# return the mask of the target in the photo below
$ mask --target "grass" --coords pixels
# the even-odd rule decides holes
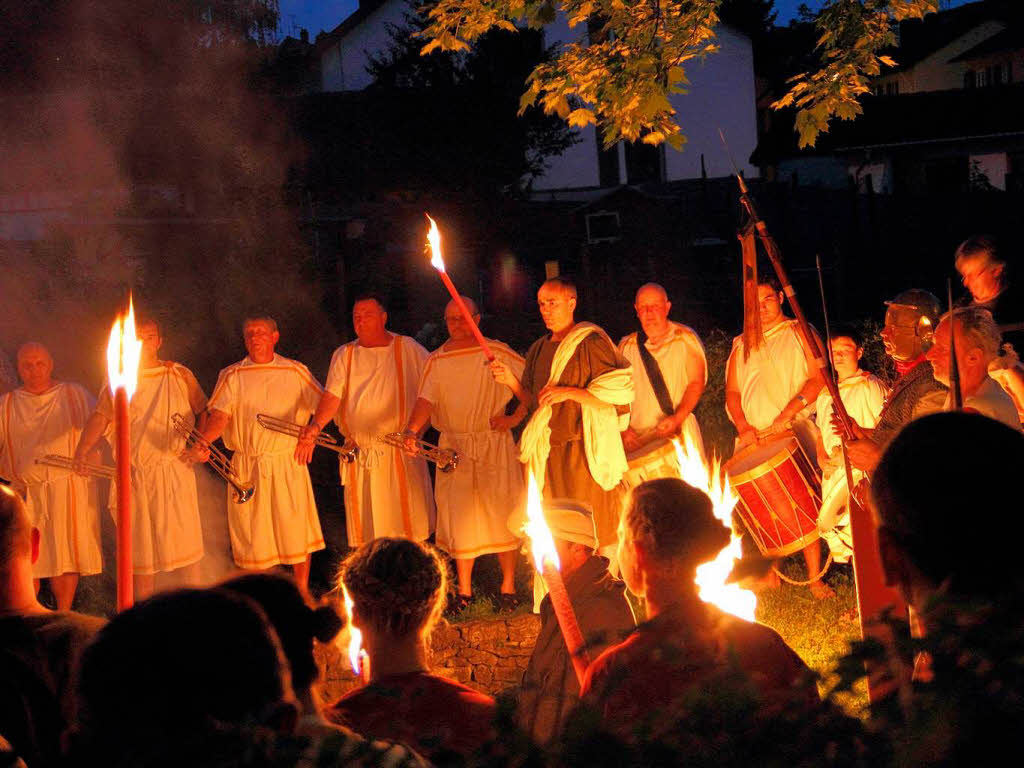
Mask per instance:
[[[835,598],[816,600],[808,588],[784,583],[777,589],[764,590],[758,594],[757,620],[776,630],[786,642],[821,679],[819,689],[823,692],[832,686],[834,665],[847,650],[850,641],[859,638],[859,627],[854,580],[850,566],[833,564],[825,578],[836,594]],[[838,701],[850,714],[862,714],[867,704],[866,683],[862,682],[850,696],[838,697]],[[795,580],[807,579],[801,558],[793,558],[783,562],[781,570],[786,576]]]

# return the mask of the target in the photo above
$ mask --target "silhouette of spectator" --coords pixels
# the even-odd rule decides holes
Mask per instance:
[[[219,588],[246,596],[258,604],[267,616],[279,639],[290,669],[292,687],[300,707],[299,732],[312,735],[337,728],[322,717],[320,700],[315,687],[321,673],[314,656],[314,641],[329,643],[337,636],[344,623],[334,609],[328,606],[310,607],[294,582],[280,575],[266,574],[248,574],[222,583]]]
[[[597,710],[606,728],[628,742],[642,732],[652,736],[671,728],[694,692],[728,684],[753,691],[764,711],[784,702],[805,705],[818,703],[817,689],[806,666],[772,629],[734,617],[699,599],[695,579],[697,566],[712,559],[730,540],[730,531],[714,517],[708,496],[675,477],[648,481],[634,489],[619,526],[619,562],[629,591],[646,600],[648,619],[620,644],[609,648],[589,666],[580,695],[589,707]]]
[[[0,734],[10,741],[13,751],[33,767],[54,765],[60,758],[60,735],[73,716],[71,691],[74,664],[83,647],[104,624],[104,620],[69,611],[51,612],[38,602],[32,575],[32,565],[39,553],[39,531],[32,526],[24,503],[20,497],[5,486],[0,485]]]
[[[445,564],[435,549],[406,539],[379,538],[360,547],[343,563],[341,579],[353,603],[352,623],[363,632],[364,647],[369,656],[370,684],[345,695],[325,713],[328,719],[370,737],[380,737],[405,742],[436,764],[460,763],[491,739],[496,706],[493,699],[468,687],[430,673],[427,661],[428,638],[441,614],[447,592],[448,579]]]

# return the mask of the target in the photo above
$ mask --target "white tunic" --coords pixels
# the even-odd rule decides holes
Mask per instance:
[[[233,451],[232,467],[235,474],[243,483],[255,485],[255,494],[246,504],[236,504],[228,488],[228,520],[234,560],[242,568],[263,569],[279,564],[303,563],[309,553],[325,548],[307,466],[294,461],[296,438],[262,428],[256,421],[257,414],[263,413],[282,420],[304,425],[315,410],[323,390],[303,363],[275,354],[271,362],[259,364],[247,358],[222,370],[209,403],[211,410],[222,411],[231,417],[223,436],[226,446]]]
[[[649,339],[645,345],[657,362],[666,385],[673,407],[677,409],[690,382],[686,368],[686,362],[695,356],[702,361],[704,368],[703,384],[707,384],[707,366],[704,348],[697,334],[690,327],[670,321],[671,330],[656,346]],[[632,364],[635,398],[630,407],[630,427],[639,434],[651,431],[665,415],[660,406],[643,364],[638,347],[637,334],[633,333],[623,338],[619,345],[620,352]],[[699,424],[694,414],[690,412],[682,426],[682,430],[699,447],[703,446]]]
[[[995,379],[988,375],[974,394],[964,398],[964,410],[973,411],[998,421],[1021,432],[1022,426],[1014,401]],[[953,396],[951,391],[945,401],[944,410],[953,410]]]
[[[496,431],[490,427],[490,417],[503,414],[513,395],[509,388],[494,381],[481,350],[475,345],[469,348],[446,352],[443,347],[429,355],[417,395],[432,404],[431,423],[440,432],[439,447],[457,450],[462,458],[456,469],[447,473],[438,472],[435,477],[435,496],[437,507],[437,546],[455,558],[470,559],[481,555],[517,549],[518,541],[508,528],[508,518],[526,505],[523,468],[510,430]],[[520,379],[525,360],[502,342],[487,340],[492,351]]]
[[[95,574],[102,571],[102,560],[96,486],[92,480],[67,470],[34,464],[35,459],[50,453],[68,457],[73,455],[86,420],[93,407],[92,397],[78,384],[60,382],[38,396],[19,388],[0,397],[0,473],[24,486],[28,510],[34,526],[41,530],[40,555],[33,567],[34,578],[58,576],[64,573]]]
[[[408,457],[403,451],[376,441],[378,435],[403,431],[414,402],[428,352],[411,338],[393,334],[391,342],[383,347],[363,347],[355,340],[336,349],[331,362],[326,389],[341,400],[336,420],[343,434],[359,446],[358,461],[339,465],[344,492],[348,545],[355,547],[379,537],[403,537],[415,540],[426,540],[434,529],[436,513],[425,459]]]
[[[837,561],[846,562],[852,553],[852,535],[849,531],[849,514],[847,506],[849,494],[844,466],[822,475],[822,505],[818,520],[818,527]],[[888,393],[887,387],[875,376],[865,371],[860,372],[839,382],[840,396],[849,415],[858,425],[866,429],[872,429],[876,426]],[[835,456],[841,449],[841,440],[831,427],[833,400],[827,389],[823,387],[816,401],[817,424],[820,431],[823,446],[828,456]],[[853,469],[853,479],[855,486],[866,476],[861,470]]]
[[[741,395],[741,408],[748,423],[756,430],[767,429],[790,401],[800,392],[810,375],[796,319],[781,322],[764,334],[764,344],[744,359],[742,335],[734,339],[727,367],[734,365],[735,383]]]
[[[203,544],[194,467],[178,459],[186,443],[173,428],[170,417],[180,413],[190,425],[194,425],[194,414],[206,409],[206,397],[194,375],[188,368],[174,362],[160,362],[158,366],[139,370],[138,385],[129,405],[132,488],[132,532],[134,573],[149,574],[172,571],[199,561],[203,555]],[[108,436],[115,447],[112,397],[108,385],[101,390],[96,410],[109,421]],[[115,486],[111,484],[110,510],[116,510]]]

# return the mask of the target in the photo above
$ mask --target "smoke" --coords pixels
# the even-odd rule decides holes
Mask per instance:
[[[258,86],[257,71],[265,52],[250,39],[264,34],[276,2],[113,0],[29,0],[9,13],[0,63],[0,161],[0,269],[3,275],[0,345],[11,354],[25,338],[40,338],[52,348],[59,377],[80,380],[93,390],[102,382],[102,349],[113,315],[133,289],[140,312],[158,316],[165,328],[165,354],[193,367],[208,390],[219,368],[244,356],[239,330],[244,314],[258,310],[276,316],[282,328],[282,353],[324,362],[336,340],[323,314],[296,208],[284,199],[288,172],[304,154],[288,128],[285,110]]]
[[[289,172],[305,155],[288,126],[287,114],[258,75],[269,49],[261,46],[276,22],[277,0],[22,0],[7,4],[0,22],[0,319],[0,347],[11,356],[25,339],[41,340],[53,352],[56,378],[79,381],[95,393],[103,382],[106,339],[114,316],[133,291],[137,311],[160,320],[166,341],[160,355],[192,367],[209,395],[220,369],[244,356],[240,329],[244,315],[256,311],[275,316],[283,333],[279,351],[323,372],[337,338],[324,313],[298,211],[287,196]],[[224,484],[200,468],[201,507],[207,541],[206,579],[231,569],[224,517]]]

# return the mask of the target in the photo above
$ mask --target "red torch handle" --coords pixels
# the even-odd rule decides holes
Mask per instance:
[[[446,287],[463,315],[470,329],[482,350],[485,356],[489,362],[494,360],[494,355],[491,351],[487,342],[474,321],[472,315],[463,301],[450,278],[446,272],[442,270],[438,270]]]
[[[591,661],[573,608],[560,573],[547,558],[544,562],[543,576],[547,585],[553,608],[567,646],[579,684],[582,687],[586,671]]]
[[[122,388],[117,388],[114,399],[115,411],[116,453],[117,534],[116,551],[116,562],[117,610],[122,611],[133,605],[131,501],[130,459],[130,440],[127,392]]]

